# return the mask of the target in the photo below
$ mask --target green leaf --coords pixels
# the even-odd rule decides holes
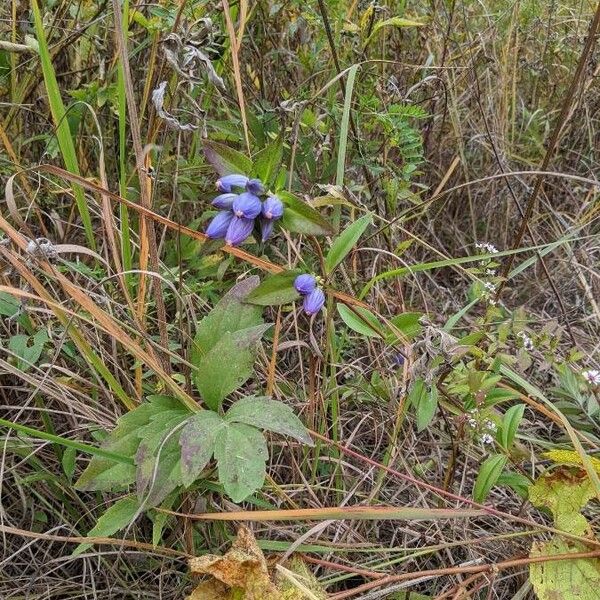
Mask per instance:
[[[210,460],[213,454],[215,441],[220,429],[223,425],[223,420],[216,412],[205,410],[191,416],[181,433],[179,442],[181,447],[181,472],[183,484],[188,487],[197,479]]]
[[[20,309],[20,304],[19,300],[12,295],[7,292],[0,292],[0,315],[12,317],[18,313]]]
[[[528,490],[532,484],[530,480],[525,476],[518,473],[510,472],[502,472],[496,483],[498,485],[502,485],[510,487],[512,489],[523,498],[527,498],[528,494]]]
[[[507,461],[507,457],[503,455],[490,455],[481,466],[473,489],[473,496],[475,501],[481,503],[485,501],[491,489],[497,482]]]
[[[426,386],[424,380],[421,378],[417,378],[413,383],[408,395],[408,406],[417,407],[421,401],[421,397],[426,393]]]
[[[65,165],[68,171],[76,175],[80,174],[77,155],[61,94],[44,30],[43,19],[37,0],[32,0],[31,5],[41,69],[43,76],[51,114],[56,128],[56,136]],[[91,249],[95,249],[96,240],[86,199],[82,187],[73,184],[73,191],[77,208],[83,224],[87,241]]]
[[[289,406],[266,397],[249,396],[238,401],[229,409],[225,416],[225,421],[241,423],[289,436],[309,446],[313,446],[313,441],[308,431]]]
[[[194,382],[204,401],[211,410],[218,410],[222,402],[227,396],[245,383],[252,375],[258,343],[265,331],[270,328],[272,324],[262,324],[257,326],[232,332],[226,332],[211,350],[199,361],[193,374]]]
[[[240,502],[262,487],[266,474],[266,463],[268,456],[267,446],[263,434],[256,428],[240,423],[231,423],[219,432],[215,446],[215,457],[217,461],[219,478],[224,487],[225,491],[234,502]]]
[[[204,152],[206,159],[220,176],[231,174],[241,174],[248,175],[252,170],[252,161],[239,152],[223,144],[208,140],[203,141]]]
[[[346,305],[342,303],[337,303],[337,310],[345,324],[354,331],[368,337],[379,337],[379,332],[385,332],[386,329],[373,313],[366,309],[361,307],[356,307],[350,308]],[[355,314],[355,310],[359,315]]]
[[[300,294],[296,290],[293,284],[296,277],[300,274],[300,270],[294,270],[267,276],[264,281],[247,296],[246,302],[261,306],[275,306],[288,304],[300,298]]]
[[[498,431],[497,438],[500,444],[507,450],[512,444],[521,421],[526,407],[525,404],[518,404],[509,408],[504,415],[501,426]]]
[[[137,498],[133,495],[129,495],[122,498],[109,507],[98,520],[95,526],[88,532],[87,537],[110,537],[117,532],[131,524],[131,523],[140,510],[140,504]],[[72,555],[76,556],[90,548],[93,544],[82,543],[77,546]]]
[[[577,558],[570,560],[553,560],[530,563],[530,579],[538,600],[596,600],[598,596],[598,590],[600,586],[600,558]],[[533,544],[530,557],[534,558],[585,552],[589,551],[589,547],[580,542],[564,539],[557,536],[547,542],[537,542]]]
[[[415,312],[406,312],[392,318],[390,321],[395,327],[409,339],[413,338],[419,335],[422,329],[419,319],[423,316],[423,313]],[[391,332],[387,340],[391,344],[396,343],[398,336],[395,332]]]
[[[148,401],[124,415],[119,419],[115,428],[103,442],[101,448],[110,452],[133,458],[138,448],[140,441],[140,430],[149,423],[152,416],[181,406],[177,400],[163,396],[150,396]],[[135,467],[133,463],[129,464],[98,456],[94,456],[74,486],[81,491],[97,490],[101,491],[122,490],[135,481]]]
[[[22,371],[26,371],[37,364],[43,352],[44,346],[48,339],[48,335],[46,331],[42,329],[37,332],[31,337],[26,335],[20,334],[12,336],[9,340],[8,345],[9,350],[15,354],[19,359],[18,366]]]
[[[255,155],[254,160],[254,167],[253,171],[268,187],[274,178],[282,161],[283,147],[282,140],[278,138]]]
[[[233,332],[259,325],[263,322],[261,315],[263,309],[245,303],[246,297],[259,285],[259,276],[252,276],[238,283],[227,292],[210,312],[197,326],[197,331],[191,351],[190,362],[194,365],[198,365],[202,356],[212,349],[227,332]]]
[[[181,424],[190,416],[186,410],[174,410],[164,412],[153,417],[148,425],[139,430],[140,442],[135,456],[137,493],[145,508],[153,507],[159,504],[178,486],[182,484],[181,457],[179,438],[181,431]]]
[[[438,404],[438,392],[436,387],[433,384],[430,388],[420,395],[419,401],[416,407],[416,419],[417,431],[420,432],[427,428],[431,422],[437,410]]]
[[[290,193],[283,191],[277,192],[284,205],[284,213],[281,222],[283,227],[289,231],[302,234],[318,236],[319,235],[329,235],[333,233],[331,225],[322,215],[309,205]]]
[[[76,452],[75,448],[69,447],[64,449],[62,456],[61,463],[64,472],[69,482],[72,482],[75,470],[76,462]]]
[[[400,28],[409,27],[420,27],[424,25],[423,23],[400,17],[396,16],[383,21],[379,21],[373,28],[371,33],[365,42],[365,47],[369,44],[377,33],[384,27],[391,26]]]
[[[343,260],[347,255],[356,245],[358,241],[366,229],[372,222],[372,216],[367,214],[357,220],[344,230],[334,241],[324,260],[325,270],[329,275]]]

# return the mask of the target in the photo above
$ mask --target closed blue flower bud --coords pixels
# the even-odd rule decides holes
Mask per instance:
[[[262,183],[259,179],[250,179],[246,184],[246,191],[251,193],[257,195],[264,193],[265,189]]]
[[[233,218],[233,214],[229,211],[221,211],[210,222],[205,232],[208,237],[215,239],[224,238],[231,222]]]
[[[278,219],[282,217],[284,210],[283,204],[280,199],[276,196],[270,196],[263,202],[262,209],[262,215],[267,219]]]
[[[233,202],[237,195],[233,193],[223,193],[215,198],[212,202],[212,205],[222,210],[231,210],[232,208]]]
[[[260,221],[261,237],[263,243],[271,236],[274,224],[274,220],[270,219],[263,218],[261,217]]]
[[[314,276],[309,274],[301,274],[295,278],[294,283],[294,287],[300,294],[305,295],[309,294],[315,290],[316,286],[316,280]]]
[[[242,217],[233,216],[230,223],[225,236],[225,242],[229,245],[236,246],[243,242],[252,232],[255,220]]]
[[[229,193],[232,191],[232,187],[237,187],[244,188],[248,182],[248,177],[241,174],[229,174],[231,175],[226,175],[217,180],[216,186],[218,191],[225,193]]]
[[[305,296],[303,304],[303,309],[307,315],[313,315],[319,312],[323,306],[325,302],[325,295],[321,288],[316,287],[313,291]]]
[[[232,207],[233,212],[236,217],[243,217],[247,219],[254,219],[260,214],[262,206],[259,198],[253,194],[246,192],[240,194],[234,199]]]

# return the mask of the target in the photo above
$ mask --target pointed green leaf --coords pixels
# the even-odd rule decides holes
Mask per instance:
[[[369,44],[374,37],[383,27],[387,27],[389,26],[401,28],[410,27],[420,27],[424,25],[423,23],[400,17],[396,16],[390,18],[383,21],[379,21],[373,28],[372,32],[365,42],[365,47]]]
[[[179,442],[181,447],[181,471],[183,484],[188,487],[197,479],[213,455],[215,440],[224,421],[216,412],[206,410],[193,415],[188,421],[181,433]]]
[[[330,235],[333,231],[331,225],[322,215],[309,205],[289,192],[280,191],[278,194],[284,205],[284,213],[281,222],[282,226],[288,231],[302,234],[318,236],[319,235]]]
[[[166,412],[156,416],[140,432],[140,442],[135,457],[136,469],[136,483],[138,497],[146,508],[158,505],[178,486],[182,484],[179,438],[181,430],[181,425],[189,416],[188,411],[178,410]]]
[[[140,510],[140,504],[136,496],[132,495],[128,495],[120,499],[107,509],[98,520],[95,526],[87,533],[87,537],[110,537],[117,532],[131,524],[133,520],[137,515]],[[91,547],[93,544],[82,543],[77,546],[72,555],[77,556]]]
[[[103,442],[101,448],[110,452],[133,458],[138,448],[140,440],[139,433],[142,428],[149,423],[152,416],[180,406],[177,400],[164,396],[151,396],[148,400],[135,409],[125,414],[119,419],[115,428]],[[129,464],[115,461],[104,457],[94,456],[74,486],[81,491],[97,490],[101,491],[122,490],[135,481],[135,467],[133,463]]]
[[[308,431],[289,406],[266,397],[249,396],[240,400],[233,405],[225,415],[225,421],[242,423],[292,437],[306,445],[313,446],[313,442]]]
[[[206,159],[220,176],[231,174],[238,174],[249,175],[252,169],[252,161],[239,152],[223,144],[206,139],[203,143],[204,152]]]
[[[337,310],[345,324],[354,331],[368,337],[379,337],[379,332],[385,332],[386,328],[377,318],[375,315],[368,310],[361,307],[353,307],[352,309],[344,304],[338,302]]]
[[[416,417],[417,431],[420,432],[427,428],[433,419],[438,407],[438,392],[436,387],[433,385],[421,395],[419,401],[416,407]]]
[[[214,347],[227,332],[233,332],[259,325],[263,322],[261,315],[263,310],[259,307],[250,305],[245,302],[246,297],[258,286],[260,281],[257,275],[245,279],[234,286],[225,294],[214,308],[200,322],[197,327],[197,331],[191,351],[190,362],[196,366],[199,362],[201,357]]]
[[[211,410],[218,410],[223,400],[231,393],[243,385],[252,376],[258,343],[266,330],[271,327],[271,324],[264,324],[233,332],[226,332],[211,350],[200,359],[193,374],[194,382],[204,401]]]
[[[356,245],[358,241],[366,229],[372,222],[372,216],[367,214],[357,220],[345,229],[334,241],[330,249],[325,258],[324,264],[326,273],[331,273],[343,260],[347,255]]]
[[[279,137],[255,155],[254,160],[254,167],[253,171],[255,175],[263,181],[268,188],[276,174],[282,161],[283,149],[282,141]]]
[[[524,413],[525,408],[525,404],[518,404],[509,408],[506,412],[503,418],[502,423],[498,431],[497,439],[502,446],[507,449],[511,446],[513,442]]]
[[[422,328],[421,323],[420,325],[419,320],[423,315],[423,313],[415,312],[407,312],[396,316],[389,320],[403,335],[410,339],[416,337],[421,332]],[[392,331],[387,338],[388,343],[393,344],[398,341],[398,335]]]
[[[219,478],[224,487],[225,491],[234,502],[240,502],[262,487],[266,474],[266,464],[268,453],[266,442],[262,433],[256,428],[240,423],[231,423],[219,432],[215,446],[215,457],[217,461]]]
[[[264,281],[247,296],[246,302],[261,306],[276,306],[290,303],[300,298],[300,294],[295,290],[293,283],[296,278],[300,273],[299,269],[276,274],[266,277]]]
[[[486,459],[480,468],[473,490],[473,497],[475,501],[481,503],[485,501],[491,489],[497,482],[504,468],[507,461],[507,457],[503,455],[492,455]]]

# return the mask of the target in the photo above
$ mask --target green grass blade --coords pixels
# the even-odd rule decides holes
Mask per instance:
[[[0,418],[0,427],[6,427],[35,438],[42,439],[67,447],[73,448],[82,452],[116,461],[117,462],[127,464],[133,464],[133,459],[129,457],[114,453],[85,443],[72,440],[32,428],[7,420]]]
[[[42,71],[52,117],[56,127],[56,134],[59,146],[66,168],[76,175],[80,174],[76,152],[60,91],[57,81],[48,46],[43,26],[42,18],[37,0],[32,0],[32,9]],[[90,214],[87,205],[84,193],[81,187],[74,185],[73,190],[78,210],[85,230],[86,238],[90,248],[95,249],[95,241]]]

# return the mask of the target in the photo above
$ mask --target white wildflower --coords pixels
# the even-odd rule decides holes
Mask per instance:
[[[495,269],[491,269],[487,268],[485,272],[485,275],[489,277],[493,277],[496,276],[496,271]]]
[[[600,370],[587,370],[582,372],[582,376],[592,385],[600,385]]]
[[[489,433],[485,433],[480,437],[479,441],[483,444],[485,445],[493,443],[494,439]]]
[[[490,431],[496,431],[497,427],[495,423],[491,420],[490,419],[486,419],[485,424],[486,429],[487,429]]]
[[[483,251],[488,254],[495,254],[499,252],[499,251],[493,244],[485,242],[481,243],[477,242],[475,245],[476,248]]]
[[[476,419],[472,418],[471,417],[468,421],[468,425],[472,428],[476,429],[478,426],[478,422]]]
[[[533,341],[525,332],[521,331],[519,332],[518,332],[517,336],[521,338],[523,343],[523,347],[528,351],[532,351],[535,347]]]

